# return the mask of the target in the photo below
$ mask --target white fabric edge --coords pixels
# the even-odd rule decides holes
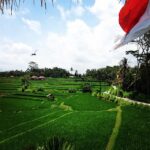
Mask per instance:
[[[150,30],[150,0],[149,1],[149,2],[146,10],[142,17],[141,17],[139,21],[132,29],[129,33],[122,37],[122,39],[120,39],[120,40],[116,45],[115,43],[114,49],[118,49],[119,47],[124,46],[124,45],[129,43],[130,42],[146,33],[146,32]]]

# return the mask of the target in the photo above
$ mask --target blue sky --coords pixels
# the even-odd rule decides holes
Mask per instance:
[[[72,67],[82,73],[87,69],[104,67],[108,65],[117,65],[121,59],[125,56],[126,47],[120,48],[122,49],[116,51],[112,51],[114,41],[116,37],[123,34],[123,32],[119,26],[118,21],[118,13],[122,5],[118,0],[114,1],[110,0],[105,1],[103,0],[78,0],[78,4],[75,0],[74,1],[62,0],[55,0],[54,6],[50,3],[47,4],[47,9],[41,8],[39,3],[34,4],[26,0],[22,5],[22,2],[20,8],[13,11],[11,16],[10,13],[10,9],[5,10],[5,14],[0,16],[0,54],[0,70],[6,70],[19,69],[26,70],[30,61],[36,61],[40,67],[60,67],[70,70],[68,69]],[[37,56],[33,57],[32,58],[30,54],[35,50],[39,50],[37,52]],[[130,57],[131,65],[135,61]]]

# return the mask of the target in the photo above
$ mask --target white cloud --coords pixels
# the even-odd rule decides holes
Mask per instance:
[[[99,18],[101,18],[105,19],[102,17],[106,16],[110,17],[111,16],[117,16],[120,9],[122,5],[123,4],[118,2],[120,1],[113,1],[112,3],[112,0],[105,0],[107,1],[99,0],[95,0],[95,2],[93,6],[89,8],[89,12],[90,11],[94,14]]]
[[[96,0],[93,6],[84,9],[81,5],[74,7],[69,10],[65,10],[62,6],[57,6],[57,7],[66,26],[65,32],[62,33],[50,31],[52,29],[46,32],[49,34],[42,34],[38,43],[38,39],[33,43],[34,47],[38,47],[39,51],[37,52],[37,56],[32,59],[38,63],[40,67],[56,67],[54,66],[62,67],[68,69],[72,67],[83,73],[87,69],[103,67],[107,65],[117,65],[122,58],[125,57],[125,53],[126,47],[119,50],[113,51],[109,51],[113,48],[115,37],[123,33],[121,29],[118,24],[118,13],[121,5],[118,1],[106,0],[107,1],[100,0]],[[8,42],[3,43],[0,40],[0,50],[2,50],[0,58],[0,68],[26,68],[28,63],[31,58],[29,57],[33,47],[21,42]],[[28,28],[38,33],[42,32],[41,31],[41,26],[40,22],[33,20],[22,18],[22,20]],[[89,14],[90,13],[98,19],[98,23],[93,26],[88,25],[82,18],[85,13]],[[130,62],[134,62],[133,61],[130,57]],[[74,19],[67,19],[71,17]],[[88,19],[90,20],[91,15]]]
[[[25,9],[19,10],[19,14],[24,15],[26,15],[30,13],[30,10],[27,8],[23,8]]]
[[[113,25],[111,28],[109,26],[112,20],[109,23],[109,21],[98,24],[96,27],[89,27],[84,21],[77,19],[77,20],[69,22],[67,22],[67,30],[65,34],[61,35],[59,33],[55,33],[49,32],[46,42],[46,46],[45,49],[40,52],[40,54],[37,58],[37,63],[38,61],[41,66],[41,67],[45,67],[45,65],[48,67],[52,67],[57,66],[67,68],[73,67],[73,68],[78,70],[78,71],[83,73],[86,69],[91,68],[96,68],[103,67],[107,65],[117,65],[121,59],[125,56],[125,50],[117,51],[110,51],[113,46],[113,40],[115,33],[114,34],[115,30]]]
[[[103,67],[107,65],[117,65],[122,58],[125,57],[125,48],[115,51],[111,51],[114,45],[114,41],[117,35],[124,34],[118,24],[118,14],[120,7],[121,9],[121,4],[117,2],[112,2],[112,0],[103,1],[101,0],[96,0],[94,5],[86,10],[88,10],[99,19],[99,23],[93,27],[87,25],[86,22],[81,19],[76,19],[72,21],[66,21],[66,26],[67,26],[65,34],[61,35],[59,33],[55,33],[49,32],[47,40],[47,51],[45,48],[45,55],[43,55],[43,61],[47,54],[49,54],[49,59],[46,63],[46,60],[40,65],[44,66],[44,64],[50,64],[53,66],[58,66],[68,68],[73,67],[83,73],[87,68],[96,68]],[[62,13],[62,17],[65,18],[67,13],[61,8]]]
[[[6,40],[1,40],[0,45],[0,54],[1,52],[0,59],[0,70],[5,70],[18,69],[22,70],[20,69],[27,69],[28,65],[28,63],[30,60],[30,55],[32,51],[32,47],[24,43],[20,42],[15,42],[10,40],[4,39]]]
[[[39,34],[41,33],[41,23],[38,21],[28,19],[24,18],[22,18],[22,20],[27,27],[31,30]]]
[[[65,20],[66,20],[71,17],[71,18],[74,17],[81,17],[85,12],[86,11],[85,8],[84,8],[80,5],[75,6],[77,7],[73,7],[70,9],[63,9],[65,8],[59,5],[57,5],[57,8],[60,13],[62,19]]]

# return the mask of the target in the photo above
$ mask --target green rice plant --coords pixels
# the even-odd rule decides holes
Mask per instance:
[[[69,142],[63,138],[62,138],[55,136],[47,140],[42,144],[44,145],[37,145],[39,146],[31,145],[30,145],[24,148],[23,150],[74,150],[74,146]]]
[[[55,136],[51,138],[44,143],[43,150],[74,150],[74,146],[69,142],[67,141],[63,138],[56,136]],[[38,148],[37,150],[39,150]]]
[[[149,128],[150,126],[149,121],[150,123],[150,116],[149,118],[150,110],[148,109],[144,109],[131,106],[124,106],[126,107],[122,107],[123,114],[122,115],[122,124],[118,135],[114,149],[117,150],[122,150],[120,149],[129,150],[147,150],[150,148],[150,144],[149,140],[150,132]]]
[[[72,111],[73,110],[71,106],[67,105],[64,104],[64,102],[60,102],[62,103],[59,105],[59,108],[63,109],[65,111]]]
[[[25,150],[37,150],[36,146],[34,145],[30,145],[24,148],[22,149]]]

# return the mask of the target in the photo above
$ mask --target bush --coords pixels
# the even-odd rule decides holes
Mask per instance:
[[[93,92],[92,95],[92,96],[96,96],[99,97],[97,95],[99,94],[97,92]]]
[[[43,92],[45,90],[41,87],[40,87],[36,90],[39,92]]]
[[[110,94],[113,95],[117,96],[122,97],[124,96],[124,92],[121,88],[116,86],[112,86],[109,91],[110,91]]]
[[[48,94],[47,97],[50,101],[54,101],[55,99],[54,95],[52,94]]]
[[[25,88],[23,86],[21,90],[23,93],[25,90]]]
[[[82,92],[85,93],[91,93],[92,91],[92,86],[88,83],[87,83],[83,85],[82,88]]]
[[[135,99],[138,94],[137,92],[130,92],[128,96],[128,98]]]
[[[69,89],[68,92],[71,93],[76,93],[76,89]]]
[[[119,97],[123,97],[123,91],[122,90],[118,90],[118,95]]]
[[[33,88],[32,93],[36,93],[36,90],[34,89]]]
[[[128,98],[130,93],[125,91],[123,93],[123,97],[126,98]]]

